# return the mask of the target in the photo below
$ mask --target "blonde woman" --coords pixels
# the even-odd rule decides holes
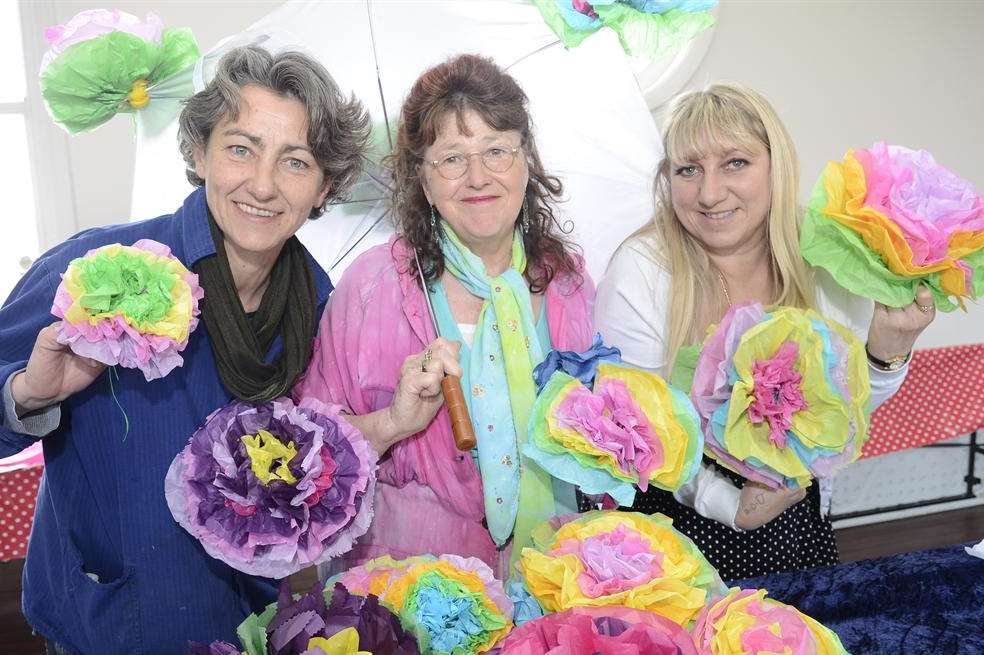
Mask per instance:
[[[678,380],[695,359],[695,352],[708,326],[719,321],[731,305],[749,301],[814,309],[846,325],[866,341],[871,372],[873,408],[891,396],[903,382],[914,340],[935,316],[930,293],[922,289],[913,305],[901,309],[887,308],[842,291],[821,271],[813,271],[799,255],[798,165],[792,140],[771,105],[759,93],[735,84],[717,84],[679,97],[668,114],[663,134],[665,155],[655,178],[657,209],[653,222],[628,239],[616,253],[599,287],[594,319],[606,342],[619,347],[627,362]],[[706,460],[695,480],[674,494],[653,490],[638,496],[634,510],[669,514],[677,527],[694,539],[725,580],[838,563],[833,531],[823,506],[830,498],[815,483],[807,490],[770,490]]]

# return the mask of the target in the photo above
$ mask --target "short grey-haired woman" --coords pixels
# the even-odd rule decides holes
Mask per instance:
[[[233,640],[237,623],[275,598],[274,582],[245,575],[212,558],[172,518],[165,501],[163,481],[167,467],[205,417],[234,398],[260,403],[289,392],[308,365],[319,318],[332,287],[327,275],[293,235],[307,220],[319,216],[329,201],[346,193],[358,175],[370,124],[360,102],[344,96],[322,65],[295,51],[275,55],[251,47],[231,51],[220,61],[214,81],[189,100],[180,118],[180,146],[194,190],[173,214],[138,223],[115,225],[82,232],[43,255],[15,288],[0,313],[0,379],[4,400],[0,438],[0,457],[12,454],[41,439],[46,463],[24,575],[23,609],[29,623],[54,649],[75,653],[180,653],[187,641]],[[201,325],[189,338],[182,367],[148,385],[137,370],[118,370],[111,384],[104,366],[81,357],[59,343],[48,313],[61,274],[71,260],[107,243],[131,244],[143,238],[160,242],[197,275],[205,292]],[[125,410],[130,425],[125,441],[119,406]]]

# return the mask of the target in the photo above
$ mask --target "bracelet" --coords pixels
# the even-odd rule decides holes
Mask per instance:
[[[865,348],[866,355],[870,366],[877,370],[885,372],[893,372],[898,370],[905,366],[911,358],[912,354],[911,350],[907,353],[903,355],[899,355],[892,357],[887,360],[883,360],[876,357],[871,353],[866,343]]]

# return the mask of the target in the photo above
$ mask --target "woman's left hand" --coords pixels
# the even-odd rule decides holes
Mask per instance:
[[[867,345],[869,353],[876,358],[886,361],[906,355],[911,351],[918,336],[934,320],[936,311],[932,293],[922,285],[918,285],[914,303],[901,308],[888,307],[880,303],[875,303],[873,318],[869,327]]]

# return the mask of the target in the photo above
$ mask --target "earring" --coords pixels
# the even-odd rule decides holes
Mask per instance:
[[[530,230],[531,226],[528,209],[528,203],[524,201],[522,213],[521,226],[523,234],[528,234]]]
[[[437,221],[438,221],[433,204],[430,207],[430,226],[432,232],[436,232],[437,228]]]

